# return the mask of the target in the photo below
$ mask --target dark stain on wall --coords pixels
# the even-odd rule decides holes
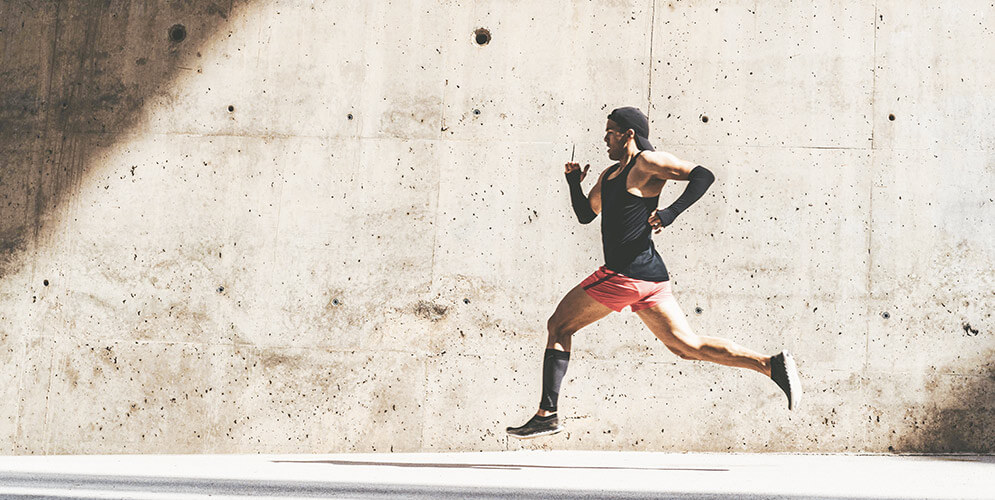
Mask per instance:
[[[921,406],[908,408],[904,417],[904,432],[890,451],[910,453],[991,453],[991,443],[995,443],[995,419],[991,418],[995,410],[995,349],[975,359],[973,365],[978,368],[968,373],[963,368],[972,366],[972,362],[965,358],[956,365],[936,370],[926,384],[927,402]]]
[[[447,306],[422,300],[416,303],[413,308],[414,314],[418,316],[429,320],[433,322],[439,321],[446,317],[449,308]]]
[[[16,226],[0,230],[0,279],[9,274],[10,269],[14,264],[15,257],[25,250],[25,230],[24,226]]]
[[[17,271],[18,255],[44,234],[40,229],[54,215],[51,210],[77,191],[98,145],[112,144],[133,125],[146,100],[163,92],[178,73],[188,70],[183,62],[196,59],[197,50],[226,26],[232,10],[240,7],[245,1],[217,3],[186,1],[157,2],[131,1],[42,2],[13,0],[0,3],[0,130],[0,154],[4,154],[3,181],[0,192],[4,217],[0,217],[0,279]],[[170,41],[168,34],[171,27],[182,23],[186,34],[181,44]]]

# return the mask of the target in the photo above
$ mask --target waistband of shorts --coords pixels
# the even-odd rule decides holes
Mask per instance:
[[[603,265],[598,268],[596,272],[600,272],[607,275],[610,279],[610,277],[618,276],[624,278],[628,280],[633,280],[642,282],[653,283],[668,283],[671,281],[669,279],[661,282],[650,281],[632,277],[609,269]]]
[[[599,267],[597,271],[599,271],[603,273],[611,275],[615,275],[628,278],[629,277],[621,273],[611,270],[606,267],[602,265],[602,266]]]

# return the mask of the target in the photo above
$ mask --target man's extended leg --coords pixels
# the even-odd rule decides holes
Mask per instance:
[[[794,362],[786,351],[773,357],[758,353],[726,339],[696,335],[692,330],[684,314],[672,295],[651,307],[635,312],[656,336],[664,343],[667,348],[683,359],[708,361],[730,366],[751,369],[772,378],[788,397],[789,409],[793,409],[798,403],[802,392]]]
[[[655,335],[670,350],[684,359],[708,361],[735,367],[748,368],[769,376],[770,372],[770,356],[763,355],[725,339],[714,337],[699,336],[694,333],[675,298],[670,297],[653,306],[635,312]]]
[[[572,342],[572,335],[580,329],[608,315],[613,310],[592,299],[584,290],[579,284],[563,298],[547,322],[548,335],[543,367],[541,406],[535,416],[524,425],[516,428],[508,427],[507,432],[514,437],[535,437],[554,433],[560,430],[558,419],[555,414],[561,381],[565,374]]]

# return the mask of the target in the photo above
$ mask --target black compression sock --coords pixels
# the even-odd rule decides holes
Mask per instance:
[[[561,383],[567,369],[570,353],[565,351],[560,351],[553,349],[546,349],[544,354],[543,373],[542,395],[539,407],[543,410],[554,413],[557,409],[557,401],[560,389]]]

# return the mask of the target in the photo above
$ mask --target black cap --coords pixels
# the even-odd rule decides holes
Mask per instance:
[[[631,128],[635,133],[635,139],[637,146],[640,150],[646,150],[655,151],[648,139],[649,131],[648,118],[640,109],[633,107],[622,107],[612,111],[608,118],[618,124],[624,132]]]

